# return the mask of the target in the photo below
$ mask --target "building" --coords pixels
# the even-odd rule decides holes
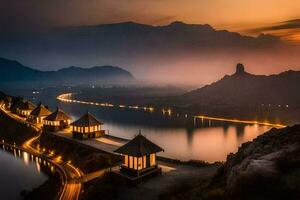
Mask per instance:
[[[10,109],[12,103],[12,99],[14,99],[10,96],[6,96],[4,99],[4,101],[5,107],[3,107],[7,110]]]
[[[4,108],[3,109],[5,108],[5,103],[3,99],[0,99],[0,108]]]
[[[24,103],[23,99],[18,97],[17,97],[15,98],[14,98],[12,103],[10,107],[11,112],[17,114],[18,114],[18,112]]]
[[[64,112],[61,109],[57,108],[57,110],[46,117],[44,118],[43,123],[43,128],[46,130],[53,131],[57,131],[68,128],[70,125],[71,121],[71,117],[70,117]]]
[[[124,160],[123,164],[120,166],[120,170],[121,174],[124,174],[128,176],[137,178],[146,176],[151,174],[155,174],[161,172],[161,168],[159,168],[156,162],[156,154],[159,152],[164,151],[163,149],[149,140],[139,133],[136,137],[121,147],[114,151],[123,156]]]
[[[99,121],[92,115],[88,112],[79,119],[71,124],[72,125],[72,129],[73,137],[79,139],[85,139],[99,137],[105,134],[105,130],[102,130],[101,127],[103,124],[103,123]]]
[[[44,118],[51,114],[51,112],[44,106],[45,105],[39,104],[30,114],[28,118],[28,121],[30,121],[34,123],[40,124],[43,123]]]
[[[16,113],[19,115],[26,117],[28,117],[32,111],[36,108],[36,105],[29,101],[25,101],[25,102],[22,101],[16,108]]]

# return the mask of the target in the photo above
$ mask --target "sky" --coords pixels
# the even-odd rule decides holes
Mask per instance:
[[[20,45],[25,44],[21,49],[9,44],[10,50],[2,48],[1,57],[17,60],[28,66],[44,70],[55,70],[59,68],[70,66],[81,66],[86,67],[98,65],[116,65],[128,70],[138,77],[152,81],[155,77],[157,81],[178,82],[190,84],[207,84],[219,79],[226,74],[233,73],[236,63],[241,62],[245,64],[250,72],[256,74],[267,74],[278,73],[288,70],[300,70],[300,58],[298,54],[300,47],[300,0],[1,0],[0,7],[0,38],[6,40],[6,35],[23,36],[24,32],[47,31],[58,27],[83,26],[116,23],[129,21],[157,26],[166,25],[178,20],[189,24],[208,24],[218,30],[225,29],[234,32],[238,32],[244,35],[257,36],[263,33],[278,36],[292,48],[273,52],[236,52],[229,55],[218,53],[209,55],[187,51],[183,54],[170,56],[168,52],[155,58],[145,54],[138,58],[135,54],[128,56],[129,52],[122,52],[123,57],[119,58],[114,54],[110,57],[97,54],[97,52],[90,52],[81,56],[67,53],[60,53],[55,49],[47,49],[35,50],[34,45],[28,46],[28,43],[20,42]],[[30,47],[34,49],[34,52],[27,51]]]
[[[1,0],[0,13],[0,32],[41,30],[53,27],[89,25],[130,21],[148,24],[157,25],[167,24],[173,21],[182,21],[188,23],[205,24],[209,24],[219,29],[226,29],[232,31],[236,31],[250,35],[256,35],[262,33],[270,33],[281,37],[285,40],[294,42],[300,41],[300,0],[150,0],[120,0],[116,1],[106,0],[39,0],[28,0],[24,1],[16,0]]]

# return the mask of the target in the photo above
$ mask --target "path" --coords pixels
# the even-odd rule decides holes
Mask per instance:
[[[28,140],[23,143],[22,147],[18,147],[14,146],[14,148],[18,148],[24,151],[41,158],[53,164],[56,168],[60,174],[62,178],[62,188],[59,195],[58,195],[60,200],[78,200],[80,195],[82,186],[81,182],[77,181],[76,180],[83,176],[83,172],[72,165],[68,163],[63,162],[59,156],[51,155],[46,154],[47,150],[46,149],[42,150],[36,145],[36,143],[41,135],[32,138]],[[5,113],[10,117],[16,120],[17,122],[25,124],[35,129],[39,134],[40,128],[20,117],[8,111],[1,108],[1,111]]]

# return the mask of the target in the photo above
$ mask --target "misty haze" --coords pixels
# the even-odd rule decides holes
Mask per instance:
[[[0,9],[0,199],[17,200],[91,200],[95,199],[114,200],[190,200],[194,199],[205,200],[225,199],[236,200],[267,200],[300,200],[300,56],[300,1],[272,0],[254,0],[232,1],[217,0],[155,1],[133,0],[112,1],[100,0],[86,1],[76,0],[71,1],[61,0],[28,1],[2,0]]]

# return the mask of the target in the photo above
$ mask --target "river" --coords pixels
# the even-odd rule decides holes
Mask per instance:
[[[250,141],[272,128],[269,126],[254,124],[249,124],[200,119],[195,120],[190,117],[171,115],[164,115],[160,112],[146,112],[142,110],[127,109],[95,106],[96,105],[77,104],[62,102],[57,100],[50,90],[45,90],[36,95],[29,95],[26,97],[37,103],[41,101],[53,110],[58,106],[71,116],[75,120],[88,111],[95,115],[98,119],[104,123],[103,129],[108,130],[111,135],[128,139],[132,139],[141,129],[143,135],[159,145],[166,151],[159,154],[173,159],[188,160],[201,160],[209,162],[224,161],[229,153],[235,153],[240,145],[245,142]]]
[[[39,186],[45,182],[49,178],[41,169],[40,163],[37,161],[32,161],[30,155],[27,153],[16,150],[9,151],[3,150],[3,146],[1,146],[0,151],[0,161],[1,165],[0,170],[0,183],[1,199],[6,200],[15,200],[22,199],[21,192],[27,190],[25,191],[29,191]]]
[[[159,155],[175,159],[186,160],[203,160],[209,162],[224,161],[229,153],[236,152],[239,146],[243,143],[252,140],[261,134],[269,130],[271,127],[262,125],[237,123],[200,119],[195,120],[191,118],[185,118],[185,116],[167,116],[160,113],[151,113],[147,112],[115,108],[109,108],[97,107],[92,105],[88,105],[65,103],[59,102],[57,105],[71,115],[73,119],[77,119],[86,112],[88,111],[95,115],[98,119],[104,123],[103,128],[108,131],[110,135],[124,138],[131,139],[141,130],[142,134],[166,150]]]

